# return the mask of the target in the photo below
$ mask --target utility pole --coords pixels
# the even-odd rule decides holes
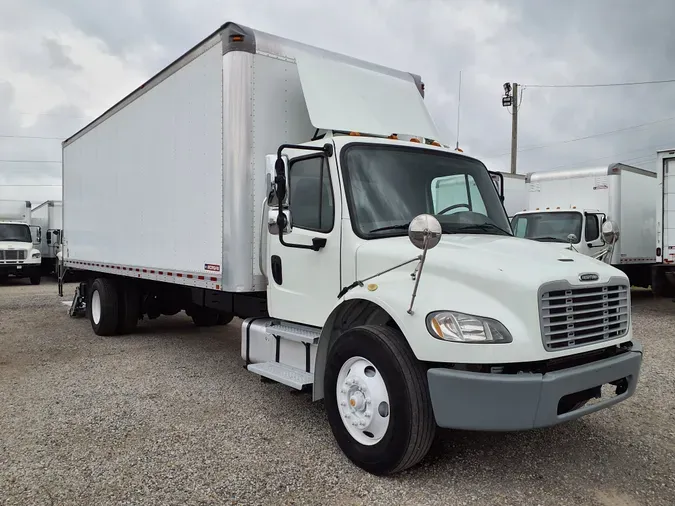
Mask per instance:
[[[518,83],[506,83],[503,85],[505,94],[502,99],[502,106],[507,107],[512,106],[512,127],[511,150],[511,173],[516,174],[517,151],[518,119],[518,90],[519,86]]]

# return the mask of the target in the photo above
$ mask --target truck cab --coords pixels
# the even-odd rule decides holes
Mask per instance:
[[[597,210],[569,208],[571,209],[553,209],[521,211],[515,214],[510,223],[515,236],[572,249],[584,255],[593,257],[600,253],[607,245],[602,233],[602,226],[606,219],[605,214]]]
[[[29,278],[32,285],[40,284],[40,274],[41,256],[40,251],[34,246],[40,242],[41,231],[38,227],[33,232],[28,224],[17,221],[0,221],[0,281],[7,279],[10,275],[17,278]]]

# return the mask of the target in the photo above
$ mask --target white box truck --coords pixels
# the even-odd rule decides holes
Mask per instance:
[[[31,214],[31,219],[33,224],[39,226],[41,230],[41,240],[39,244],[39,249],[41,253],[41,259],[42,275],[48,275],[56,272],[56,262],[62,227],[62,201],[48,200],[32,209]]]
[[[582,254],[594,257],[618,268],[627,275],[632,285],[646,288],[651,285],[652,268],[656,261],[655,213],[656,209],[657,178],[654,172],[620,163],[613,163],[607,166],[536,172],[527,175],[528,196],[527,211],[517,213],[511,222],[515,235],[551,244],[555,247],[571,248]],[[602,226],[613,228],[609,242],[603,233]]]
[[[32,285],[40,284],[41,279],[40,275],[41,255],[36,246],[41,240],[40,227],[31,227],[31,202],[23,200],[0,200],[0,282],[4,282],[11,276],[18,278],[29,278]]]
[[[420,77],[297,43],[229,22],[63,143],[64,263],[90,277],[76,288],[71,315],[85,310],[96,335],[131,332],[140,317],[187,312],[197,325],[218,325],[241,317],[241,355],[248,371],[298,390],[311,390],[313,400],[324,399],[330,426],[341,450],[357,465],[374,474],[389,474],[417,464],[429,450],[437,426],[472,430],[524,430],[565,422],[625,400],[635,391],[642,359],[642,345],[632,337],[629,279],[616,268],[513,236],[497,191],[483,162],[438,145],[436,129],[425,106]],[[439,180],[476,183],[459,199],[433,204]],[[588,404],[609,383],[613,394]]]
[[[656,165],[657,183],[658,188],[656,194],[656,264],[653,271],[652,290],[657,296],[675,296],[675,149],[657,151]]]
[[[493,172],[492,175],[493,180],[498,190],[503,196],[503,204],[510,220],[516,213],[527,209],[527,199],[528,195],[526,183],[526,174],[518,174],[498,172]]]

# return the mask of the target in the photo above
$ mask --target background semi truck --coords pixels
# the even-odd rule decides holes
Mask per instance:
[[[657,178],[654,172],[620,163],[614,163],[607,166],[538,172],[527,174],[528,203],[526,211],[517,213],[511,222],[515,235],[569,248],[570,244],[576,251],[602,260],[618,268],[627,274],[633,286],[648,287],[652,284],[652,268],[655,263],[656,233],[655,219],[656,211]],[[602,229],[604,222],[611,222],[614,228],[616,243],[610,244],[606,241]]]
[[[660,296],[675,296],[675,149],[657,151],[656,171],[657,177],[656,208],[655,214],[656,218],[656,264],[653,271],[652,288],[653,292]]]
[[[46,201],[32,209],[31,214],[31,218],[32,224],[40,227],[41,231],[41,239],[39,245],[39,249],[41,253],[41,266],[43,275],[48,275],[56,272],[57,262],[57,255],[59,246],[62,227],[62,202],[51,200]]]
[[[31,227],[31,202],[23,200],[0,200],[0,282],[4,281],[10,276],[18,278],[29,278],[31,283],[35,285],[40,284],[40,267],[41,263],[40,252],[36,247],[41,239],[40,227]]]
[[[635,392],[642,356],[641,345],[633,339],[630,316],[630,292],[627,276],[612,267],[512,236],[500,197],[483,162],[442,147],[424,101],[421,77],[304,45],[229,22],[63,143],[63,264],[89,276],[76,290],[70,315],[87,314],[94,332],[102,336],[130,333],[141,319],[186,312],[197,325],[220,325],[241,317],[241,355],[248,371],[298,390],[311,390],[313,400],[324,399],[330,425],[339,447],[354,463],[373,474],[393,473],[417,464],[429,450],[437,427],[482,430],[521,430],[558,424],[619,403]],[[464,190],[450,198],[435,191],[454,180],[464,180]],[[590,405],[588,400],[601,396],[601,385],[612,385],[613,395]]]

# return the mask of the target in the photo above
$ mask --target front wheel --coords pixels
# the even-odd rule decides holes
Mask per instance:
[[[31,275],[30,280],[31,285],[40,285],[41,281],[41,277],[39,276],[32,276]]]
[[[425,457],[432,443],[436,427],[424,368],[417,360],[399,331],[388,327],[374,326],[361,326],[346,331],[331,348],[326,366],[324,381],[325,404],[330,425],[338,444],[347,457],[356,465],[372,474],[385,475],[401,471],[415,465]]]

